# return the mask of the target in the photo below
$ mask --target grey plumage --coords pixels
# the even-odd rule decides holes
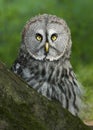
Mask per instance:
[[[65,21],[55,16],[51,15],[43,14],[45,15],[40,15],[33,18],[28,21],[22,33],[22,42],[19,53],[17,59],[12,67],[12,71],[13,71],[19,75],[30,85],[34,88],[40,93],[49,99],[53,99],[57,100],[61,103],[63,107],[69,110],[72,114],[76,115],[78,114],[81,102],[81,91],[80,86],[73,71],[72,67],[70,63],[71,45],[72,44],[71,39],[70,31]]]

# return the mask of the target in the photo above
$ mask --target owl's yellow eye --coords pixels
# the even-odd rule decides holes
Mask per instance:
[[[57,34],[53,34],[51,37],[51,40],[54,41],[57,39]]]
[[[42,41],[42,35],[40,34],[36,34],[36,38],[38,41]]]

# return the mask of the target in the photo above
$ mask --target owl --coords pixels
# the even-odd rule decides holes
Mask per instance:
[[[81,88],[74,73],[70,62],[71,46],[72,44],[71,39],[71,35],[70,30],[66,23],[63,19],[56,17],[58,16],[46,14],[42,14],[30,19],[26,24],[22,32],[22,38],[21,45],[20,47],[18,56],[13,65],[11,69],[15,73],[22,77],[29,85],[35,89],[41,94],[46,97],[50,100],[56,100],[60,102],[64,108],[71,112],[74,115],[78,115],[79,111],[80,111],[81,97],[82,96],[81,92]]]

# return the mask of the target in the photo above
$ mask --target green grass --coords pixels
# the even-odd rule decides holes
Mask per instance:
[[[83,92],[84,96],[84,111],[82,112],[82,116],[81,117],[86,120],[93,120],[93,65],[91,64],[92,65],[82,66],[79,65],[76,74],[77,72],[77,76],[82,85],[82,86],[84,93]]]

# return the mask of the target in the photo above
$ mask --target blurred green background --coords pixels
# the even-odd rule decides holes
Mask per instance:
[[[42,0],[0,0],[0,60],[2,60],[10,69],[10,67],[17,56],[17,55],[21,40],[21,32],[26,22],[27,21],[32,17],[39,14],[45,13],[52,14],[56,15],[65,19],[67,23],[71,30],[73,46],[72,47],[72,51],[71,62],[72,64],[77,77],[83,86],[85,91],[84,98],[84,104],[86,104],[86,107],[84,108],[84,112],[82,115],[83,118],[88,120],[92,120],[93,118],[93,59],[93,9],[93,0]]]

